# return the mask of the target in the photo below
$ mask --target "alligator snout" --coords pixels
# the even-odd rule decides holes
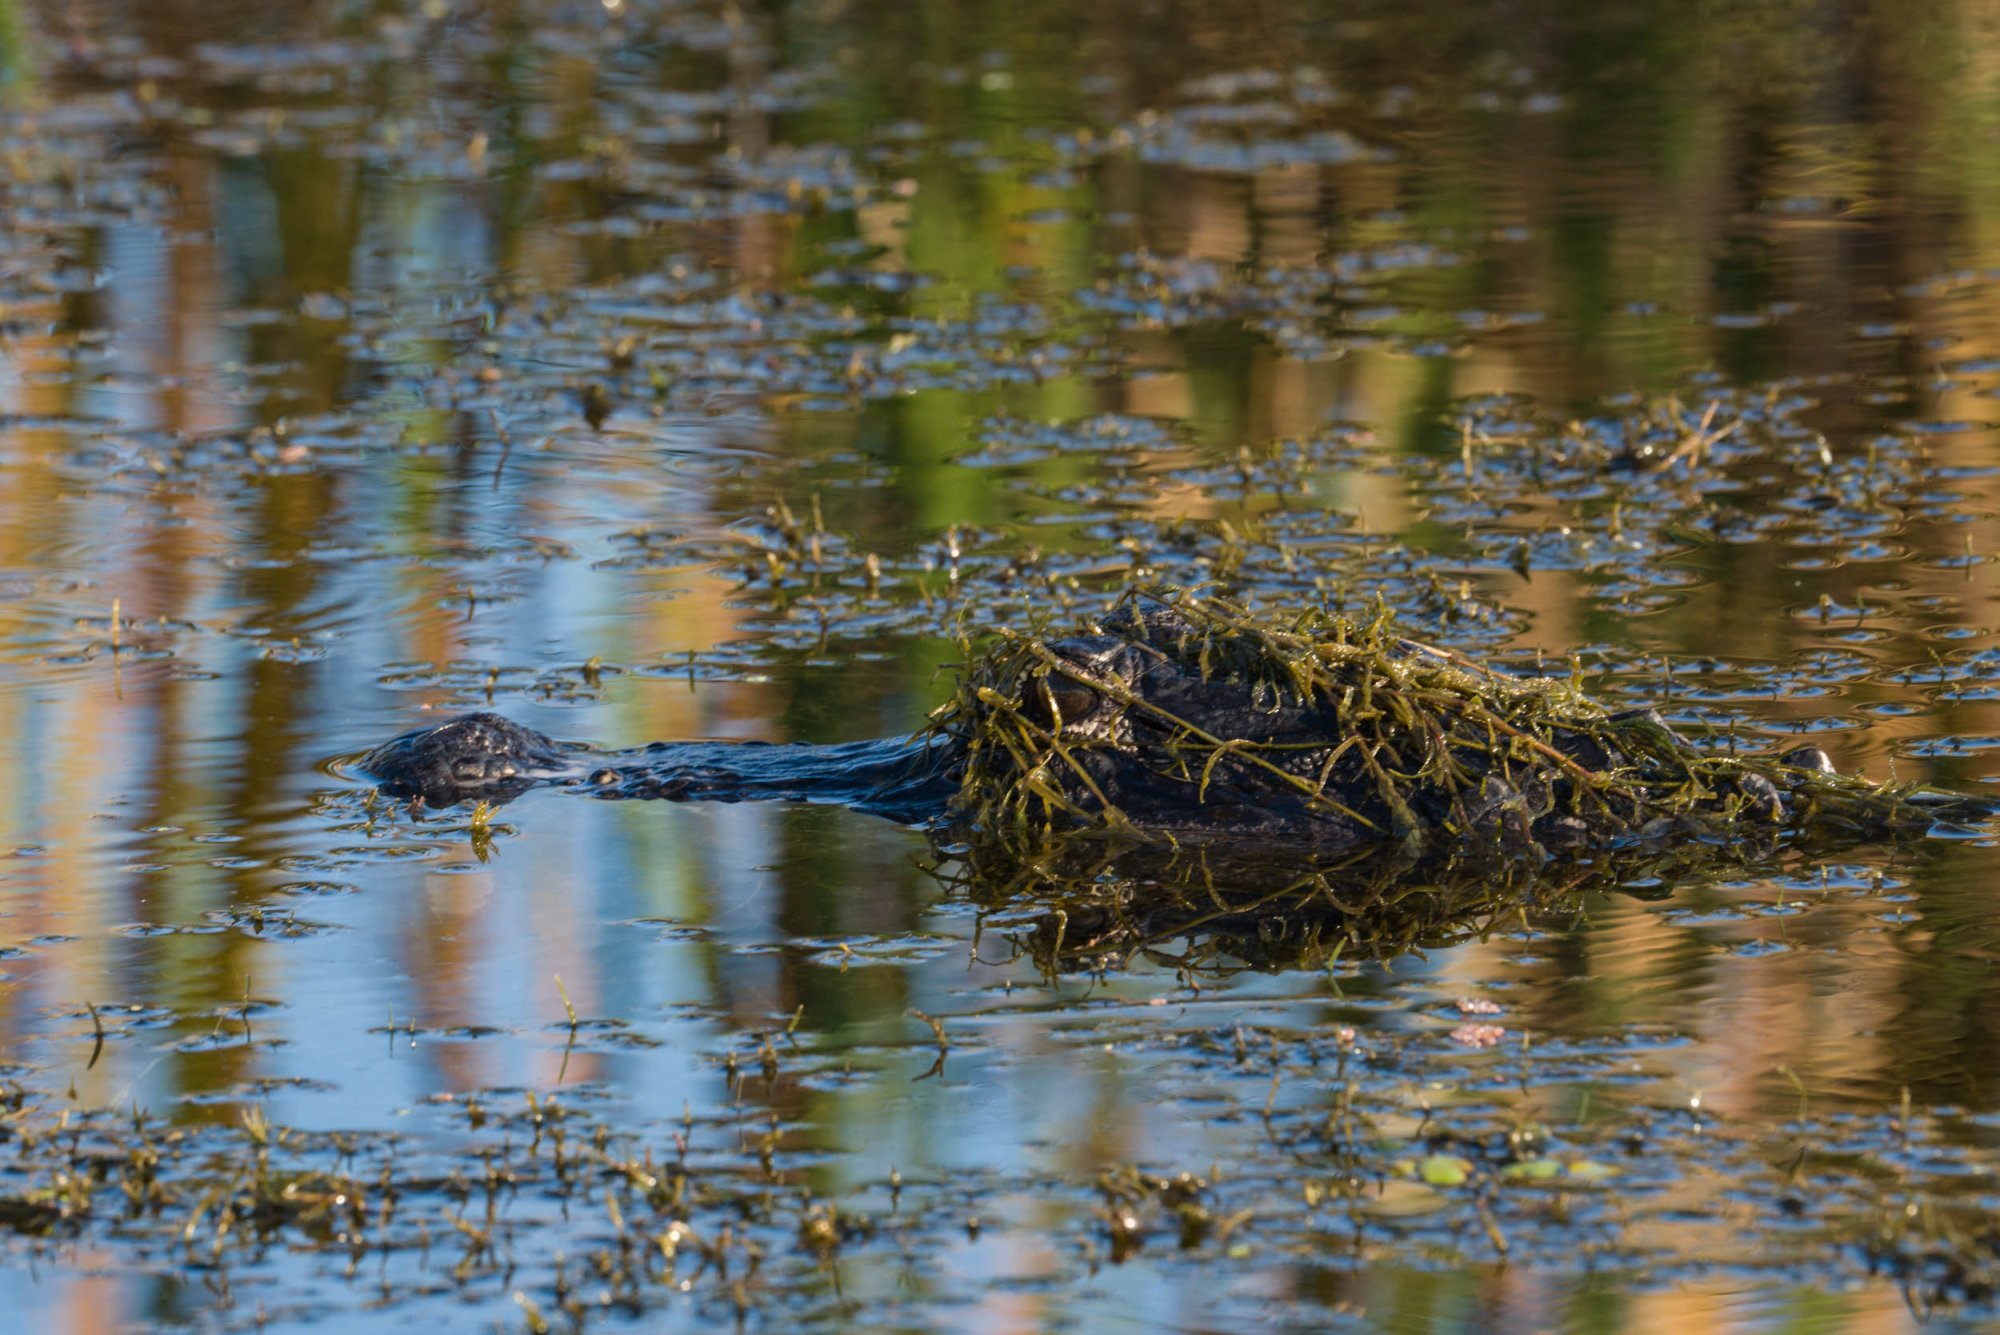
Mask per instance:
[[[568,751],[545,735],[492,712],[478,712],[455,717],[435,726],[402,734],[363,756],[357,766],[376,779],[379,789],[390,797],[422,801],[427,805],[441,807],[464,801],[506,801],[541,783],[565,776],[572,768]]]

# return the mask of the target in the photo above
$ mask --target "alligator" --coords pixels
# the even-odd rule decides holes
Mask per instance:
[[[669,741],[613,753],[568,747],[492,712],[470,713],[396,737],[356,761],[385,795],[429,807],[508,800],[538,785],[583,789],[602,797],[722,801],[769,798],[840,803],[895,820],[1021,847],[1072,830],[1106,831],[1141,840],[1277,843],[1325,851],[1385,849],[1405,858],[1480,849],[1545,857],[1675,843],[1830,837],[1841,841],[1921,835],[1943,822],[1976,823],[1994,812],[1992,803],[1933,789],[1879,784],[1837,772],[1824,751],[1808,745],[1761,757],[1688,741],[1652,709],[1612,710],[1567,681],[1515,676],[1400,635],[1384,618],[1365,625],[1318,612],[1277,624],[1216,598],[1131,593],[1105,618],[1060,636],[1010,635],[967,664],[953,698],[914,736],[830,745]]]

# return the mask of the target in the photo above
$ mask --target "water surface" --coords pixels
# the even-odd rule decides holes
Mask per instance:
[[[2000,411],[1999,28],[1961,6],[1454,5],[469,3],[0,5],[0,756],[0,1089],[1,1295],[35,1330],[812,1326],[892,1329],[1913,1328],[1989,1317],[2000,1073],[1991,840],[1959,837],[1558,895],[1416,956],[1190,935],[1146,949],[1051,955],[1043,902],[1007,899],[921,833],[830,808],[602,803],[541,791],[474,829],[463,811],[414,818],[371,800],[331,762],[444,712],[489,706],[563,738],[620,747],[662,737],[835,741],[911,730],[944,697],[968,636],[1102,602],[1130,580],[1220,584],[1261,608],[1389,606],[1434,640],[1661,710],[1718,745],[1821,744],[1844,769],[1979,790],[1999,773]]]

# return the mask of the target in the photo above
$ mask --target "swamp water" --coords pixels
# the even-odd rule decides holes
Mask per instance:
[[[668,737],[835,741],[911,730],[948,694],[965,639],[1101,607],[1130,581],[1219,585],[1256,609],[1391,610],[1423,637],[1522,673],[1562,674],[1725,747],[1823,746],[1843,768],[1984,792],[2000,771],[2000,167],[2000,22],[1976,6],[1606,6],[814,3],[0,4],[0,744],[11,775],[0,810],[0,1299],[25,1330],[1136,1329],[1901,1329],[1990,1319],[2000,1178],[2000,862],[1984,834],[1548,885],[1426,932],[1312,931],[1284,913],[1155,916],[1115,867],[1000,868],[920,833],[826,806],[617,804],[537,791],[484,820],[376,803],[338,761],[441,712],[491,707],[557,736],[618,747]],[[1174,889],[1244,906],[1226,867]]]

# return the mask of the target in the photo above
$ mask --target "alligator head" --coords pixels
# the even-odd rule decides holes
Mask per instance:
[[[478,712],[457,716],[439,724],[402,734],[364,755],[356,765],[374,778],[386,796],[442,807],[465,801],[506,802],[535,786],[575,775],[580,770],[567,751],[547,736],[492,712]]]

